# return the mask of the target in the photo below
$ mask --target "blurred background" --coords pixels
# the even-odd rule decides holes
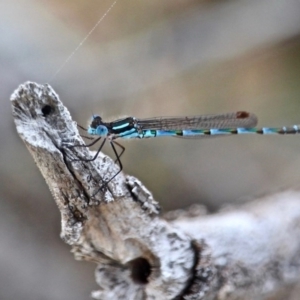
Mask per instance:
[[[100,114],[106,121],[130,114],[137,117],[207,114],[246,110],[257,114],[260,126],[276,126],[300,124],[300,2],[293,0],[201,0],[129,0],[119,1],[88,39],[55,77],[51,78],[110,6],[112,0],[0,0],[0,98],[1,104],[0,115],[1,152],[0,161],[0,299],[65,299],[89,299],[90,291],[97,288],[93,276],[95,265],[74,261],[70,248],[59,239],[60,216],[48,189],[32,159],[16,132],[11,114],[9,98],[18,85],[28,80],[51,84],[78,123],[85,126],[93,114]],[[126,151],[123,157],[124,171],[141,179],[166,211],[187,207],[194,203],[205,204],[211,212],[227,204],[246,202],[266,194],[295,187],[300,183],[300,136],[236,136],[209,140],[184,140],[171,138],[133,141],[125,143]]]

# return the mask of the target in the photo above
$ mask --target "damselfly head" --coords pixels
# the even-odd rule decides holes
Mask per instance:
[[[93,135],[106,136],[107,136],[108,132],[108,130],[101,117],[97,115],[93,115],[93,118],[91,123],[89,126],[88,130],[87,130],[89,134]]]
[[[103,119],[98,115],[94,115],[93,113],[91,120],[92,118],[92,122],[94,119],[99,119],[97,118]]]
[[[89,134],[94,135],[100,136],[102,137],[106,137],[108,134],[108,128],[106,126],[102,125],[99,125],[95,128],[90,126],[87,131]]]
[[[90,125],[91,128],[95,128],[96,129],[99,125],[103,125],[103,123],[102,118],[98,115],[93,115],[92,117],[92,121]]]

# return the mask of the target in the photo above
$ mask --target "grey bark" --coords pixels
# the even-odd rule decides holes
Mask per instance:
[[[241,207],[237,207],[212,215],[204,215],[193,208],[192,213],[170,214],[163,219],[159,214],[159,205],[138,179],[121,173],[108,184],[106,189],[99,190],[103,183],[114,175],[118,170],[112,159],[100,153],[95,161],[85,161],[80,158],[92,158],[94,154],[85,147],[69,147],[73,145],[84,145],[75,123],[55,92],[50,86],[27,82],[19,87],[11,97],[13,115],[18,133],[33,157],[47,183],[61,213],[61,237],[67,244],[71,245],[75,258],[97,263],[96,280],[100,288],[92,294],[95,299],[268,299],[288,299],[291,288],[298,282],[300,274],[300,229],[299,225],[300,215],[299,191],[291,191],[267,197]]]

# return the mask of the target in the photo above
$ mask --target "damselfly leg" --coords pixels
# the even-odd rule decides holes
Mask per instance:
[[[119,165],[119,170],[108,180],[102,183],[102,184],[99,189],[95,192],[93,196],[95,196],[98,192],[102,190],[102,191],[106,188],[108,183],[112,180],[123,170],[123,166],[121,161],[120,159],[122,155],[123,155],[125,151],[125,147],[115,141],[111,140],[109,142],[113,150],[115,157],[117,158],[113,161]],[[72,162],[77,161],[81,161],[90,162],[96,160],[100,152],[103,148],[107,140],[106,136],[102,141],[95,154],[92,158],[86,158],[82,157],[77,159],[72,160]],[[90,137],[85,137],[93,140],[91,143],[83,145],[75,145],[69,146],[69,148],[80,147],[90,147],[94,145],[101,140],[101,136],[95,139]],[[116,147],[117,145],[121,150],[119,154],[117,150]],[[86,130],[85,128],[79,125],[78,126],[78,127],[84,130]]]
[[[123,169],[123,166],[121,161],[120,158],[124,152],[125,151],[125,147],[118,143],[113,141],[109,141],[110,144],[116,157],[115,162],[116,164],[117,162],[119,166],[119,170],[108,180],[103,182],[99,189],[93,194],[93,198],[99,191],[102,191],[107,187],[108,183],[112,181]],[[87,159],[83,158],[82,161],[86,161],[89,162],[95,160],[98,156],[104,145],[106,141],[106,137],[102,142],[96,153],[94,157],[90,159]],[[121,148],[121,151],[119,155],[116,149],[115,144]],[[98,137],[97,141],[101,140]]]
[[[95,139],[89,136],[81,135],[81,137],[91,140],[93,140]],[[78,127],[83,130],[86,131],[88,130],[84,127],[78,124],[77,123],[77,127]],[[89,147],[88,145],[87,147]]]
[[[86,131],[87,131],[87,128],[84,127],[78,124],[77,123],[77,127],[78,127],[83,130]]]
[[[118,143],[113,141],[110,141],[110,144],[116,157],[115,163],[118,163],[119,167],[119,170],[108,180],[102,183],[102,184],[98,190],[93,194],[93,198],[99,191],[104,191],[108,184],[109,183],[123,170],[123,167],[122,163],[120,159],[121,155],[124,153],[125,149],[125,147],[124,147]],[[119,146],[121,149],[121,151],[119,155],[116,149],[115,144]],[[96,152],[98,153],[101,151],[99,150]]]
[[[116,162],[120,161],[121,156],[123,155],[125,151],[125,147],[117,142],[115,141],[112,142],[117,145],[118,145],[119,148],[121,148],[121,152],[118,154],[116,154],[116,160],[113,162],[118,163]]]
[[[90,147],[94,145],[99,141],[100,141],[102,137],[94,138],[88,136],[84,136],[82,135],[80,136],[88,139],[93,141],[89,144],[73,145],[69,145],[68,148],[82,147],[86,148]],[[97,152],[93,158],[89,159],[84,158],[80,158],[72,160],[72,162],[75,161],[93,161],[96,159],[104,145],[106,140],[104,140],[97,151]],[[81,129],[86,131],[87,129],[82,126],[78,124],[77,123],[77,127],[78,127]]]

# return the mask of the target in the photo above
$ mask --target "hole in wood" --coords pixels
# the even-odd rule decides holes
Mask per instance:
[[[146,284],[148,283],[148,279],[151,273],[151,266],[149,262],[144,258],[140,257],[128,262],[127,264],[131,271],[131,276],[134,282],[140,284]]]
[[[51,113],[53,109],[52,108],[50,105],[45,105],[41,110],[42,112],[44,117],[45,117]]]

